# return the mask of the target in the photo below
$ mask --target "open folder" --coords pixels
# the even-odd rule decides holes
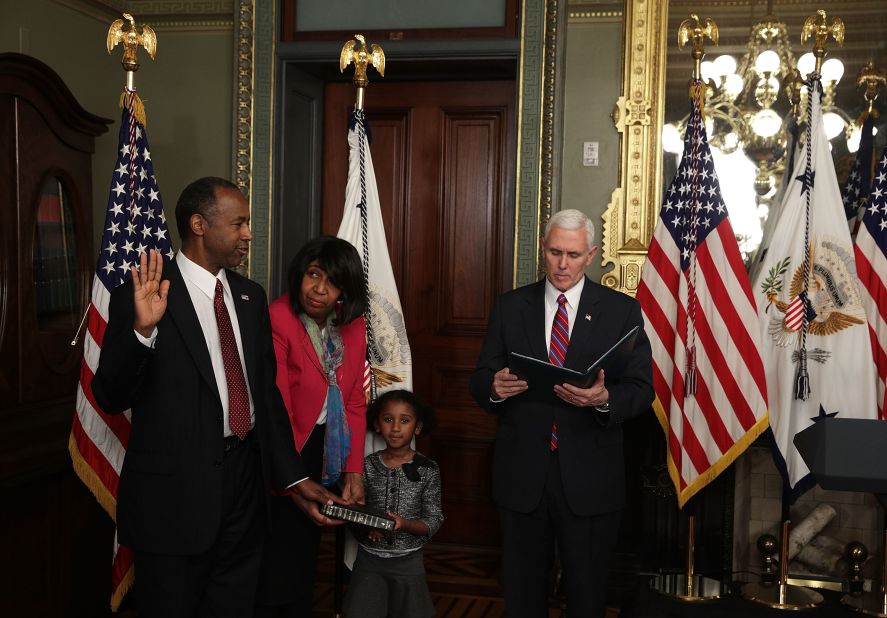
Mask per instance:
[[[597,377],[598,372],[605,362],[618,360],[628,355],[633,348],[640,325],[630,330],[583,372],[555,365],[549,362],[513,352],[509,354],[509,370],[528,383],[529,390],[539,392],[540,388],[550,392],[554,385],[568,383],[585,389],[592,385]]]

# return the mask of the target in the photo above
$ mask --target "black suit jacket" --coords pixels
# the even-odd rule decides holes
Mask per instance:
[[[98,368],[92,382],[94,397],[105,412],[115,414],[131,408],[132,429],[120,479],[117,504],[119,542],[137,550],[165,554],[195,554],[209,549],[219,529],[222,511],[222,462],[224,456],[222,406],[205,339],[187,289],[174,260],[164,266],[164,278],[170,281],[167,310],[157,326],[158,334],[153,350],[138,341],[133,329],[134,313],[131,282],[116,288],[111,295],[109,317]],[[247,378],[255,409],[254,433],[260,448],[264,483],[267,488],[283,489],[307,475],[296,451],[288,418],[275,382],[276,365],[265,293],[259,285],[228,269],[227,274],[240,327]]]
[[[511,351],[548,361],[545,333],[544,280],[501,295],[493,310],[479,360],[470,382],[471,394],[481,406],[498,417],[493,473],[493,497],[498,505],[518,512],[529,512],[537,506],[542,495],[550,459],[549,439],[553,420],[558,424],[558,450],[564,493],[570,507],[576,514],[585,516],[614,511],[623,507],[625,501],[622,422],[647,411],[653,401],[651,348],[642,327],[630,356],[617,364],[604,364],[605,383],[609,393],[610,413],[569,405],[552,395],[528,391],[499,403],[491,403],[490,392],[494,374],[508,364],[508,356]],[[564,365],[582,372],[633,326],[643,324],[639,303],[632,298],[585,279]]]

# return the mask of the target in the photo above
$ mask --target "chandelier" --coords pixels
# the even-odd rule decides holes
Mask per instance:
[[[787,137],[798,124],[804,122],[806,89],[802,82],[815,67],[815,56],[809,52],[796,59],[792,49],[786,25],[773,14],[772,0],[768,0],[767,15],[752,26],[744,55],[737,61],[733,56],[723,55],[700,64],[701,75],[707,86],[705,106],[706,126],[710,144],[726,155],[741,150],[755,166],[754,188],[758,205],[768,205],[775,194],[786,163]],[[822,104],[826,132],[830,140],[844,133],[851,148],[854,136],[858,144],[858,135],[853,132],[854,123],[845,111],[835,105],[835,92],[844,72],[843,63],[835,57],[824,62],[821,69],[824,94]],[[664,149],[669,152],[680,153],[682,144],[681,136],[687,121],[687,117],[665,126],[663,136]]]

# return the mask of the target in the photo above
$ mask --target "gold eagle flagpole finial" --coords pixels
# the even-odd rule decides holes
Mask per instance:
[[[704,40],[706,36],[717,46],[719,37],[718,28],[716,22],[710,18],[706,18],[704,26],[696,14],[691,14],[689,18],[682,21],[678,29],[678,46],[680,50],[690,41],[693,45],[692,56],[694,60],[694,79],[701,79],[701,61],[705,55],[704,46]]]
[[[122,43],[124,48],[123,58],[121,64],[126,74],[126,90],[121,96],[121,107],[123,106],[126,93],[132,93],[135,99],[135,113],[139,121],[144,125],[146,120],[142,102],[135,93],[134,76],[140,65],[138,60],[137,51],[139,46],[143,46],[152,60],[155,58],[157,46],[157,37],[153,29],[147,25],[137,26],[133,16],[127,13],[123,13],[124,19],[116,19],[109,28],[107,36],[107,50],[109,55],[118,44]],[[129,28],[125,29],[125,20],[129,22]]]
[[[859,87],[865,86],[864,98],[866,102],[866,108],[858,119],[857,123],[861,125],[864,120],[869,117],[876,119],[880,116],[878,111],[874,106],[874,102],[878,98],[880,89],[887,85],[887,72],[882,68],[876,69],[872,61],[869,61],[866,65],[861,68],[857,75],[856,85]]]
[[[805,44],[810,38],[814,36],[814,44],[813,51],[816,61],[815,72],[820,74],[823,59],[827,51],[826,44],[830,34],[839,46],[843,46],[844,41],[845,27],[843,21],[839,18],[835,17],[829,26],[825,10],[819,9],[816,14],[807,18],[803,24],[800,43]]]
[[[355,69],[354,76],[352,80],[357,89],[355,109],[362,110],[364,103],[364,92],[369,83],[367,75],[367,65],[372,65],[378,72],[380,76],[384,76],[385,66],[385,56],[381,47],[375,44],[367,45],[364,36],[360,34],[354,34],[355,38],[345,43],[340,54],[340,72],[344,72],[345,68],[353,62]]]
[[[690,97],[698,100],[701,110],[705,102],[705,84],[700,85],[701,75],[701,61],[705,57],[704,40],[707,36],[717,46],[719,38],[718,26],[712,18],[706,18],[704,26],[696,14],[691,14],[689,18],[682,21],[678,29],[678,46],[681,50],[690,41],[693,47],[691,53],[694,63],[693,76],[690,87]]]

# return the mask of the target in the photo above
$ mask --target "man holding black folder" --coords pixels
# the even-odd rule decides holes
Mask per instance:
[[[548,580],[556,542],[563,571],[568,613],[572,616],[603,617],[605,610],[609,559],[615,544],[625,496],[621,422],[648,411],[653,399],[651,352],[638,303],[630,297],[590,281],[584,274],[596,254],[593,223],[579,210],[566,210],[553,214],[541,239],[546,265],[546,279],[503,294],[494,307],[478,363],[469,383],[472,395],[482,407],[499,418],[493,470],[493,496],[500,512],[503,535],[503,580],[508,618],[547,616]],[[632,349],[608,357],[589,388],[563,384],[535,387],[531,376],[518,376],[508,368],[511,352],[583,372],[633,328],[640,324]]]

